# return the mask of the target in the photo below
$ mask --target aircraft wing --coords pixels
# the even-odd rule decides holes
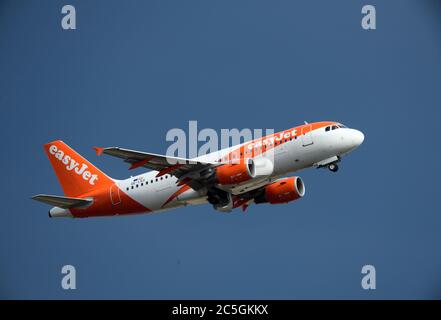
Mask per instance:
[[[123,159],[123,160],[131,165],[129,169],[134,169],[140,167],[144,167],[153,170],[159,171],[157,177],[167,174],[173,175],[179,178],[190,180],[190,179],[195,181],[200,180],[200,176],[194,174],[206,169],[219,165],[221,163],[211,162],[203,162],[177,157],[171,157],[163,155],[115,147],[101,148],[96,147],[94,148],[98,155],[105,154]],[[197,184],[196,182],[190,183],[186,183],[197,189],[203,185]]]

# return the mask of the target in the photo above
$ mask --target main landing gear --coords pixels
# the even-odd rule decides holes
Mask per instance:
[[[337,172],[339,168],[337,164],[336,163],[332,163],[328,165],[328,169],[333,172]]]

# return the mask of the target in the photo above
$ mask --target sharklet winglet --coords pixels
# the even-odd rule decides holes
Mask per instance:
[[[96,152],[97,156],[101,156],[104,150],[104,148],[100,147],[93,147],[93,148]]]

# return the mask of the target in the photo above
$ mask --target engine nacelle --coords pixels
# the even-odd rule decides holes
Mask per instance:
[[[249,159],[240,159],[240,163],[225,164],[216,168],[216,172],[215,174],[217,182],[222,185],[238,184],[247,181],[256,177],[269,176],[273,171],[274,166],[271,160],[263,157],[260,157],[255,159],[247,158]]]
[[[273,162],[269,159],[265,157],[260,157],[252,159],[252,163],[254,168],[255,177],[262,177],[269,176],[273,173],[274,167],[274,166]]]
[[[217,182],[222,185],[227,185],[244,182],[253,178],[255,175],[253,162],[248,159],[244,160],[239,163],[225,164],[216,168],[216,172],[215,174]]]
[[[300,177],[292,177],[288,178],[285,178],[274,182],[264,187],[262,194],[261,194],[255,198],[255,204],[262,203],[278,204],[287,203],[296,200],[304,196],[305,192],[305,187],[303,182]]]

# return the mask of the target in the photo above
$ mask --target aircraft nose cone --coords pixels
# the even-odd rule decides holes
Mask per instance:
[[[363,142],[365,137],[363,133],[362,132],[358,130],[354,130],[352,140],[354,144],[354,147],[356,147],[360,146]]]
[[[364,138],[364,134],[360,131],[355,129],[345,129],[344,134],[341,139],[342,143],[341,146],[344,152],[348,152],[353,150],[360,146],[363,142],[365,137]]]

